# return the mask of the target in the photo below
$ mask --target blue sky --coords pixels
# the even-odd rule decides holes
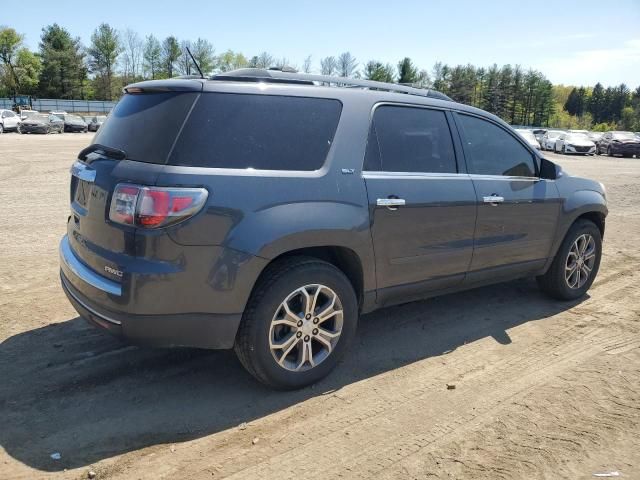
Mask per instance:
[[[401,58],[408,55],[421,67],[430,71],[434,63],[487,65],[518,64],[540,70],[554,83],[593,85],[597,80],[606,85],[625,83],[632,87],[640,86],[640,0],[586,1],[569,0],[520,2],[515,0],[436,2],[425,0],[380,1],[374,0],[255,1],[229,2],[198,1],[184,2],[105,0],[101,2],[59,0],[55,1],[13,2],[13,7],[1,9],[0,24],[10,26],[26,35],[26,44],[32,48],[37,48],[41,26],[57,22],[88,44],[92,30],[103,21],[119,29],[132,28],[143,36],[152,33],[161,39],[171,34],[183,39],[206,38],[213,43],[218,53],[228,49],[240,51],[248,57],[266,50],[278,58],[285,57],[299,66],[307,55],[312,55],[315,69],[319,69],[319,58],[349,50],[361,64],[372,58],[395,64]]]

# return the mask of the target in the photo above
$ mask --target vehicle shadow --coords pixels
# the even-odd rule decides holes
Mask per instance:
[[[128,346],[76,318],[12,336],[0,344],[0,371],[2,375],[0,397],[0,444],[10,456],[29,466],[44,471],[55,471],[86,466],[106,458],[157,444],[179,442],[202,437],[260,418],[326,392],[429,357],[445,355],[463,345],[490,336],[501,344],[512,343],[507,330],[524,323],[547,318],[580,302],[556,302],[541,295],[533,281],[523,280],[385,309],[363,316],[353,348],[335,371],[318,384],[296,392],[276,392],[261,386],[244,371],[232,352],[183,349],[157,350]],[[61,460],[51,459],[52,453],[60,453]]]

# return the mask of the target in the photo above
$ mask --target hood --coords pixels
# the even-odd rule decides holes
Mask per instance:
[[[625,139],[619,140],[615,139],[611,142],[613,143],[628,144],[640,144],[640,138],[638,139]]]
[[[568,145],[581,146],[595,147],[595,145],[593,141],[585,139],[575,139],[573,140],[567,139],[567,143]]]
[[[71,119],[65,119],[64,122],[68,124],[75,125],[86,125],[86,123],[85,122],[81,120]]]

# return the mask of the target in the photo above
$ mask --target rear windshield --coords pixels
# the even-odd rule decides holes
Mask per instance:
[[[332,143],[339,119],[342,105],[339,101],[331,99],[241,94],[202,93],[197,100],[199,93],[162,92],[164,93],[126,94],[115,107],[96,135],[93,142],[124,150],[129,159],[154,163],[190,166],[223,168],[312,171],[322,167]]]
[[[109,117],[100,128],[93,142],[126,151],[128,159],[147,162],[164,164],[179,131],[190,109],[199,94],[195,92],[159,92],[161,93],[125,94],[113,109]]]
[[[341,111],[341,103],[336,100],[315,98],[238,94],[204,93],[197,102],[173,151],[168,163],[176,165],[225,168],[280,170],[295,170],[312,171],[322,167],[334,137]]]

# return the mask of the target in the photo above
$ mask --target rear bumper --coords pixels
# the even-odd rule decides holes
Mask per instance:
[[[101,299],[110,298],[121,298],[120,284],[97,274],[78,259],[69,245],[68,238],[64,237],[60,244],[60,274],[62,287],[69,300],[79,314],[91,323],[127,341],[135,344],[159,347],[178,347],[176,346],[216,349],[227,349],[233,347],[237,330],[243,313],[232,314],[194,313],[166,314],[134,314],[106,307],[101,303]],[[95,295],[89,295],[82,292],[95,291]]]

